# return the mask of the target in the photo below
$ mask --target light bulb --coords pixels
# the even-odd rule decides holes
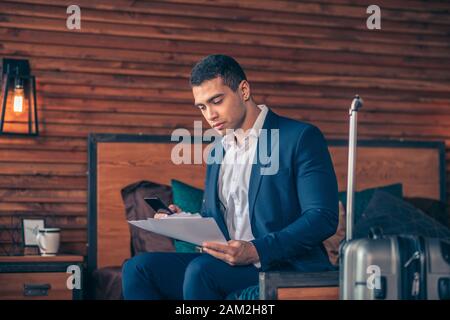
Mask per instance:
[[[23,108],[24,92],[22,87],[16,87],[14,90],[14,98],[13,111],[16,113],[21,113],[23,112]]]

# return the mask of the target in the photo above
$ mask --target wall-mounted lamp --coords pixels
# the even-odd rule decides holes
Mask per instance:
[[[36,95],[35,77],[30,74],[30,68],[27,60],[7,59],[3,59],[2,80],[0,126],[0,135],[16,135],[35,136],[39,135]]]

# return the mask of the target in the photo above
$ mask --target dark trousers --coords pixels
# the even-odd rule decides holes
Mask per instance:
[[[140,300],[168,299],[175,300],[194,300],[225,299],[229,294],[258,284],[258,277],[259,269],[252,265],[240,266],[232,266],[205,253],[186,253],[152,252],[138,255],[124,263],[122,275],[123,295],[125,299]]]

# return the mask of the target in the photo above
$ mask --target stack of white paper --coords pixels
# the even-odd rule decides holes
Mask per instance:
[[[226,239],[218,226],[214,218],[210,217],[203,218],[198,214],[192,214],[183,212],[158,219],[149,218],[144,220],[127,221],[131,224],[143,229],[169,237],[199,245],[206,241],[211,242],[227,243]]]

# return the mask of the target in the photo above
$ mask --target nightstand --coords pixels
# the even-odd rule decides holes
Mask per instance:
[[[11,299],[20,300],[24,299],[37,300],[81,300],[83,296],[84,257],[75,255],[60,255],[47,257],[37,256],[0,256],[0,300]],[[80,276],[79,281],[74,282],[82,285],[78,288],[69,289],[67,283],[70,276],[75,277]],[[67,273],[69,267],[69,272],[74,269],[74,273]],[[69,280],[69,284],[74,283]]]
[[[314,272],[316,273],[282,271],[272,271],[270,272],[259,272],[260,300],[339,300],[339,271]]]

